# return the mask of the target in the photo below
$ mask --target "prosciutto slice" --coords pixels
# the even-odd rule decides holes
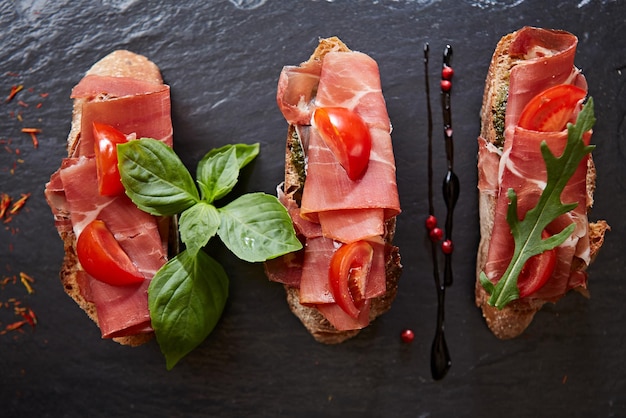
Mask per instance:
[[[516,125],[523,108],[531,99],[543,90],[561,84],[574,84],[586,90],[587,86],[584,76],[574,65],[574,61],[577,44],[577,38],[568,32],[554,31],[531,27],[525,27],[519,31],[509,50],[511,56],[519,59],[511,70],[510,74],[509,95],[507,103],[505,122],[505,129],[513,129]]]
[[[510,75],[510,89],[506,112],[505,145],[500,159],[500,151],[479,137],[479,151],[482,161],[479,171],[483,177],[479,184],[480,193],[497,196],[494,222],[485,270],[487,276],[494,284],[502,276],[512,258],[514,243],[506,217],[509,202],[506,191],[513,187],[518,197],[518,218],[522,220],[527,211],[536,205],[547,181],[546,167],[540,151],[540,144],[545,141],[553,154],[559,157],[567,141],[567,130],[560,132],[539,132],[526,130],[517,126],[521,111],[532,98],[544,90],[558,84],[575,84],[586,89],[584,77],[574,66],[576,38],[570,34],[533,28],[524,28],[512,43],[511,51],[521,59],[513,68]],[[575,231],[557,250],[557,264],[553,273],[546,285],[528,297],[555,301],[572,288],[586,286],[586,274],[570,273],[574,255],[589,264],[588,222],[586,212],[586,180],[588,157],[585,157],[563,191],[561,201],[565,203],[579,203],[575,210],[559,217],[546,228],[550,234],[556,234],[571,223],[575,224]],[[584,141],[589,144],[591,133],[584,135]]]
[[[172,147],[173,132],[171,121],[170,88],[166,85],[147,82],[126,77],[108,77],[91,75],[84,78],[74,89],[71,97],[88,100],[82,105],[81,134],[78,149],[78,156],[94,156],[93,122],[97,122],[111,125],[126,134],[135,133],[138,138],[147,137],[160,140]],[[98,100],[101,94],[107,100]]]
[[[89,296],[89,300],[95,303],[100,327],[103,339],[132,334],[138,329],[147,330],[150,326],[147,295],[149,282],[156,272],[168,259],[159,232],[157,219],[137,208],[125,194],[114,197],[100,196],[95,186],[97,179],[94,158],[81,157],[65,159],[58,174],[61,179],[74,234],[78,237],[86,225],[96,219],[104,220],[118,242],[146,279],[140,286],[112,286],[101,282],[85,274],[87,289],[83,289],[83,293]]]
[[[315,97],[316,106],[323,107],[329,107],[333,106],[344,107],[354,111],[359,114],[369,126],[390,132],[391,128],[379,76],[379,70],[376,61],[367,55],[359,52],[344,53],[340,52],[332,52],[325,55],[316,98]]]
[[[279,198],[289,212],[295,227],[305,246],[297,255],[288,255],[266,263],[266,271],[271,279],[299,288],[300,304],[316,307],[337,330],[361,329],[369,324],[370,300],[386,293],[385,250],[387,245],[382,238],[385,233],[385,221],[399,214],[400,207],[396,181],[396,170],[390,133],[391,126],[382,92],[377,64],[371,57],[358,52],[332,51],[326,53],[321,61],[308,61],[299,67],[289,66],[283,68],[278,85],[277,102],[287,122],[296,126],[296,132],[306,134],[300,138],[306,154],[306,179],[300,203],[279,190]],[[372,137],[372,145],[368,167],[362,178],[357,181],[351,180],[314,127],[310,126],[311,116],[316,107],[345,107],[355,112],[366,122]],[[332,256],[341,244],[367,239],[375,251],[366,289],[367,302],[357,319],[351,318],[335,302],[330,290],[328,273]]]
[[[356,52],[332,52],[325,55],[316,98],[315,105],[322,107],[345,107],[358,113],[370,128],[372,139],[372,146],[368,168],[360,181],[351,181],[330,150],[315,130],[311,130],[307,154],[308,160],[307,175],[302,198],[301,209],[302,216],[309,220],[319,220],[323,229],[336,231],[334,238],[344,242],[349,242],[381,234],[383,221],[400,213],[399,197],[397,191],[395,162],[390,133],[390,124],[381,88],[377,64],[373,59],[364,54]],[[357,224],[345,235],[340,235],[338,230],[332,227],[324,227],[325,221],[338,223],[351,218],[340,216],[351,213],[344,211],[353,209],[372,210],[371,215],[378,218],[376,222],[368,221]],[[320,220],[319,216],[323,211],[326,215]]]
[[[277,96],[277,103],[288,123],[296,125],[308,125],[311,120],[313,106],[312,104],[319,80],[321,72],[321,62],[317,61],[311,61],[302,64],[301,66],[285,66],[281,72],[278,83]]]
[[[79,143],[69,158],[64,159],[60,168],[54,173],[46,186],[45,195],[55,217],[55,223],[60,233],[73,231],[75,236],[79,237],[86,225],[97,218],[104,221],[120,245],[145,278],[141,284],[134,286],[114,286],[98,281],[80,269],[76,275],[82,296],[95,305],[99,326],[104,339],[152,332],[148,307],[147,290],[151,279],[157,271],[167,260],[167,235],[162,220],[142,211],[125,195],[112,197],[102,196],[98,193],[92,124],[96,122],[110,124],[126,134],[134,134],[138,137],[151,137],[172,145],[169,87],[158,83],[124,77],[109,77],[88,75],[73,89],[72,96],[81,115]]]
[[[138,209],[134,203],[124,194],[113,197],[103,196],[98,193],[98,188],[93,186],[97,181],[95,158],[80,157],[67,159],[63,162],[60,174],[70,212],[74,232],[78,238],[85,226],[94,220],[99,219],[104,221],[113,234],[120,245],[145,277],[150,279],[167,259],[159,232],[157,218]]]
[[[389,133],[379,129],[372,129],[372,149],[367,170],[359,182],[350,180],[343,169],[318,133],[312,130],[309,140],[307,175],[302,198],[301,213],[304,218],[312,221],[319,220],[319,213],[326,213],[324,220],[331,222],[341,222],[340,214],[355,209],[368,210],[379,219],[374,225],[367,222],[359,233],[344,237],[340,236],[335,237],[345,243],[381,234],[382,225],[385,220],[397,215],[400,211],[395,172],[395,162]],[[360,227],[356,224],[355,229]]]

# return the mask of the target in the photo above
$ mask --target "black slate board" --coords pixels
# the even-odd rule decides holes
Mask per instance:
[[[406,0],[320,1],[236,0],[171,2],[114,0],[91,2],[4,1],[0,2],[0,94],[7,94],[14,83],[26,86],[18,98],[30,104],[0,103],[0,139],[12,139],[10,149],[21,148],[20,156],[0,150],[0,190],[12,196],[32,192],[25,209],[0,231],[0,277],[25,272],[36,279],[30,296],[19,285],[3,287],[1,298],[18,297],[38,314],[36,328],[0,336],[0,416],[437,416],[625,416],[626,410],[624,243],[624,175],[626,128],[626,3],[613,0],[540,1],[522,0]],[[393,129],[402,207],[396,242],[402,250],[404,269],[399,294],[392,310],[351,341],[335,347],[316,344],[286,307],[282,286],[266,281],[261,266],[239,262],[217,245],[213,250],[231,276],[230,299],[216,331],[196,350],[168,373],[156,342],[134,349],[100,339],[98,330],[65,294],[57,278],[64,252],[43,194],[44,185],[63,157],[71,116],[70,90],[93,63],[114,49],[126,48],[145,55],[158,64],[171,87],[176,150],[190,168],[211,148],[234,142],[261,142],[261,155],[246,172],[235,192],[262,191],[272,194],[282,175],[286,125],[275,103],[275,88],[281,66],[307,60],[319,37],[338,35],[353,49],[365,52],[378,61]],[[596,104],[595,157],[599,173],[593,219],[607,219],[613,229],[590,274],[591,300],[574,294],[542,310],[524,335],[513,341],[499,341],[490,334],[472,300],[478,230],[475,162],[483,84],[491,54],[500,36],[526,25],[565,29],[579,35],[577,65],[583,69]],[[461,178],[461,195],[456,209],[454,283],[447,293],[447,337],[454,364],[445,380],[434,382],[430,376],[429,351],[435,328],[436,298],[423,222],[427,212],[426,171],[426,120],[422,60],[423,42],[431,44],[431,80],[438,80],[439,54],[448,42],[454,49],[453,121],[456,151],[455,170]],[[20,129],[30,124],[42,128],[36,151]],[[435,156],[441,180],[445,172],[443,143],[436,140]],[[407,326],[417,334],[413,344],[403,344],[398,335]],[[438,195],[437,210],[443,215],[443,203]],[[19,157],[14,175],[7,171]],[[435,134],[441,117],[435,112]],[[22,112],[21,122],[11,112]]]

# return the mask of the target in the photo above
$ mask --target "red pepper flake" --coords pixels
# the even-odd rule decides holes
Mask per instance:
[[[24,308],[20,313],[20,314],[28,324],[32,327],[33,327],[37,324],[37,320],[36,316],[34,312],[31,308]]]
[[[19,105],[23,107],[28,107],[29,105],[25,102],[21,100],[18,101],[18,105]]]
[[[25,320],[20,320],[22,321],[17,321],[6,325],[4,329],[0,331],[0,335],[2,335],[6,334],[11,331],[20,330],[21,327],[27,323],[27,321]]]
[[[38,102],[36,106],[37,109],[38,107],[38,109],[42,107],[42,102]]]
[[[37,128],[22,128],[21,132],[30,134],[30,135],[32,139],[34,148],[38,148],[38,140],[36,134],[41,133],[41,129]]]
[[[40,93],[39,96],[43,98],[44,98],[48,97],[49,93],[45,92],[44,93]]]
[[[5,100],[7,103],[11,101],[15,96],[18,92],[22,90],[24,86],[22,85],[13,85],[9,94]]]

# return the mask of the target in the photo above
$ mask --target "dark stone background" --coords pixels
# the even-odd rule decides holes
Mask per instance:
[[[0,230],[0,277],[26,272],[35,278],[33,295],[18,285],[3,287],[0,300],[18,297],[38,314],[37,327],[0,336],[0,415],[27,417],[123,416],[383,416],[443,417],[458,416],[626,416],[624,244],[624,155],[626,100],[626,3],[614,0],[539,1],[523,0],[409,0],[319,1],[238,0],[162,2],[130,0],[104,0],[85,2],[33,0],[0,1],[0,139],[12,140],[10,149],[21,148],[20,156],[0,150],[0,190],[12,196],[32,192],[24,210]],[[57,276],[64,252],[43,196],[44,185],[64,155],[71,117],[70,90],[93,63],[114,49],[125,48],[144,54],[157,63],[171,88],[176,150],[191,169],[208,149],[232,142],[261,142],[261,155],[246,171],[235,192],[262,191],[272,194],[282,175],[285,123],[275,103],[276,82],[282,66],[306,61],[320,37],[338,35],[353,49],[366,52],[378,61],[393,130],[402,207],[396,241],[402,251],[404,272],[394,308],[353,340],[335,347],[316,344],[287,308],[282,287],[266,280],[261,266],[239,262],[218,244],[210,248],[231,276],[231,297],[216,331],[197,349],[168,373],[156,342],[134,349],[100,339],[99,330],[63,292]],[[491,55],[500,36],[526,25],[565,29],[580,37],[576,64],[583,69],[596,104],[595,157],[599,175],[592,219],[607,218],[613,229],[590,274],[591,300],[574,293],[556,304],[544,308],[524,335],[513,341],[499,341],[490,334],[473,302],[475,256],[478,240],[476,157],[483,84]],[[422,49],[427,41],[432,50],[431,76],[435,114],[435,179],[442,179],[445,171],[437,88],[441,52],[448,42],[454,47],[453,123],[456,150],[455,169],[461,180],[461,195],[455,213],[455,284],[447,293],[447,336],[454,364],[445,380],[436,382],[430,377],[429,352],[435,328],[436,297],[423,221],[427,213],[426,172],[426,121]],[[25,84],[18,98],[30,105],[3,102],[12,84]],[[40,126],[39,148],[35,150],[21,127]],[[407,326],[415,330],[416,340],[410,345],[400,343],[400,331]],[[444,204],[437,192],[437,212],[443,218]],[[19,157],[14,176],[7,170]],[[0,311],[6,323],[7,308]],[[21,110],[23,122],[14,116]]]

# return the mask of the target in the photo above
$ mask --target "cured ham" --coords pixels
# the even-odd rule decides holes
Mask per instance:
[[[143,212],[124,194],[113,196],[101,196],[98,191],[96,164],[94,153],[93,121],[111,125],[131,137],[152,137],[172,146],[172,131],[169,87],[161,82],[160,77],[148,77],[144,79],[116,76],[86,75],[73,90],[71,96],[75,101],[75,114],[80,115],[80,119],[72,123],[80,128],[78,143],[70,142],[70,156],[62,161],[61,167],[54,173],[46,186],[45,195],[54,215],[57,228],[64,240],[71,235],[78,238],[89,223],[97,219],[104,222],[120,246],[145,279],[137,285],[114,286],[95,279],[79,267],[75,273],[75,280],[82,298],[94,305],[98,323],[103,338],[123,337],[152,332],[148,304],[147,291],[150,281],[158,270],[167,260],[167,228],[162,219]],[[97,65],[105,65],[111,71],[122,55],[116,54],[106,58]],[[151,68],[156,68],[142,57],[132,55],[129,59]],[[121,68],[122,74],[128,68]]]
[[[95,162],[94,158],[81,157],[64,159],[61,169],[52,176],[61,181],[65,202],[63,206],[68,213],[74,234],[78,237],[86,225],[94,219],[99,219],[105,222],[121,246],[146,279],[140,286],[112,286],[94,279],[85,273],[81,289],[84,297],[95,305],[103,338],[110,338],[142,332],[151,332],[147,296],[147,288],[150,280],[167,259],[167,254],[163,246],[156,218],[138,209],[126,195],[111,197],[102,196],[97,193]],[[59,200],[59,192],[51,188],[47,194],[53,193],[57,196],[55,200]],[[49,186],[59,185],[55,180]]]
[[[315,100],[316,107],[329,107],[334,106],[347,108],[358,113],[365,122],[373,128],[378,128],[390,133],[391,127],[380,82],[378,65],[375,60],[365,54],[358,52],[343,53],[339,52],[332,52],[325,55],[317,94]]]
[[[288,123],[296,125],[309,125],[312,113],[312,104],[319,81],[321,70],[321,63],[317,61],[311,61],[298,66],[285,66],[281,72],[279,79],[277,93],[277,100],[279,107]]]
[[[566,32],[552,31],[531,27],[525,27],[519,31],[517,36],[510,46],[509,54],[518,60],[511,70],[509,81],[509,93],[507,103],[505,122],[505,129],[509,131],[514,128],[524,107],[534,96],[548,88],[561,84],[574,84],[586,90],[587,86],[584,75],[574,66],[574,61],[578,39],[573,35]]]
[[[512,258],[514,243],[506,217],[509,201],[507,194],[509,188],[515,189],[518,199],[518,218],[523,220],[525,213],[536,205],[547,181],[546,167],[540,151],[540,144],[545,141],[552,153],[557,156],[561,154],[567,141],[567,130],[556,132],[545,132],[529,131],[516,125],[524,106],[536,95],[557,84],[574,84],[587,90],[584,77],[574,66],[576,38],[570,34],[525,27],[512,43],[510,54],[520,59],[511,70],[509,93],[506,111],[505,149],[501,150],[479,137],[479,151],[481,158],[479,190],[483,193],[497,197],[493,227],[485,271],[488,278],[495,284],[502,275]],[[589,157],[585,157],[563,191],[561,201],[565,203],[578,203],[576,209],[559,217],[545,229],[552,236],[574,222],[575,228],[573,234],[557,248],[557,263],[554,271],[547,284],[527,298],[555,301],[571,289],[586,286],[586,274],[570,272],[574,255],[586,263],[590,262],[587,211],[586,177]],[[589,144],[591,133],[584,135],[584,141]]]
[[[171,123],[171,110],[169,85],[152,83],[127,77],[109,77],[92,75],[85,78],[74,88],[71,98],[87,100],[82,106],[81,123],[81,135],[77,155],[82,156],[94,156],[94,142],[92,128],[94,122],[110,125],[126,134],[135,133],[138,138],[147,137],[160,140],[172,147],[173,130]]]
[[[375,230],[365,228],[360,236],[346,238],[346,241],[379,235],[383,221],[397,215],[400,211],[399,197],[397,191],[395,171],[395,163],[390,135],[386,132],[379,129],[372,129],[372,148],[368,168],[361,180],[356,182],[349,179],[328,147],[317,133],[312,131],[309,139],[307,176],[302,198],[301,210],[302,216],[309,220],[319,220],[319,213],[326,212],[331,216],[338,211],[354,209],[382,209],[373,212],[379,215],[379,221]]]
[[[66,199],[70,210],[74,233],[79,237],[86,225],[97,218],[104,221],[113,234],[120,245],[129,256],[139,270],[147,279],[151,278],[167,259],[167,255],[163,248],[158,226],[157,218],[142,211],[124,194],[114,197],[103,196],[98,193],[97,187],[93,187],[96,181],[95,158],[80,157],[65,160],[60,171],[60,176],[63,183]]]
[[[271,279],[299,289],[299,300],[302,305],[315,307],[338,331],[360,329],[369,324],[370,300],[386,293],[385,257],[388,244],[382,239],[386,232],[386,222],[401,212],[397,189],[395,163],[390,133],[391,126],[382,92],[377,64],[372,58],[359,52],[329,51],[324,54],[322,60],[310,60],[298,67],[290,66],[284,67],[278,82],[277,102],[287,122],[295,126],[306,157],[306,181],[297,202],[292,190],[279,191],[279,198],[289,212],[297,231],[304,243],[304,249],[296,256],[292,254],[266,263],[266,272]],[[315,127],[310,126],[313,113],[317,107],[339,107],[348,109],[361,117],[368,127],[372,140],[370,158],[365,173],[357,180],[350,179]],[[332,256],[341,245],[365,239],[372,245],[374,253],[365,293],[367,300],[358,317],[353,319],[336,304],[329,285],[329,271]]]

